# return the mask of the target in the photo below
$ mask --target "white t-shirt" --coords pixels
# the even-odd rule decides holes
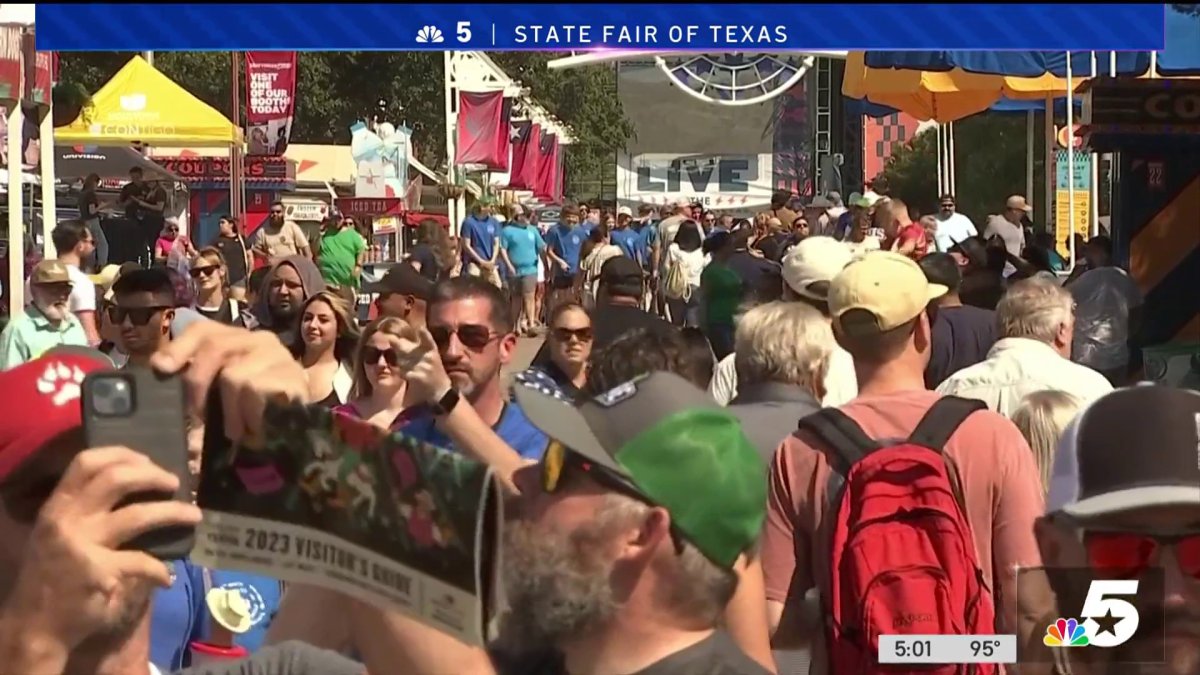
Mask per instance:
[[[90,311],[96,311],[96,288],[94,282],[76,266],[68,264],[66,268],[72,283],[72,289],[70,297],[70,310],[75,313]]]
[[[826,394],[821,402],[824,407],[836,407],[846,403],[858,396],[858,387],[855,368],[852,357],[838,345],[834,345],[830,357],[828,368],[824,382]],[[737,396],[737,374],[735,362],[736,354],[731,353],[716,365],[709,389],[710,395],[723,407]]]
[[[935,217],[937,224],[935,236],[935,244],[938,252],[948,252],[952,246],[978,234],[977,228],[969,218],[963,214],[955,212],[945,219]]]
[[[678,245],[672,243],[667,253],[668,265],[677,260],[683,264],[687,274],[689,286],[699,287],[702,273],[709,260],[709,256],[705,255],[701,249],[697,249],[691,252],[683,252]]]

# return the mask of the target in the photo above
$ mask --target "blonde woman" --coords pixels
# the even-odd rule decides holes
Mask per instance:
[[[1051,390],[1043,390],[1028,394],[1020,402],[1011,419],[1025,437],[1033,453],[1041,475],[1043,492],[1048,492],[1055,450],[1066,427],[1078,413],[1082,406],[1080,399],[1063,391]]]
[[[397,429],[406,421],[405,412],[413,403],[406,398],[407,388],[403,372],[400,368],[398,355],[393,346],[394,339],[416,342],[420,339],[417,331],[412,325],[397,317],[383,317],[369,324],[364,331],[355,350],[353,365],[353,381],[350,400],[343,405],[335,407],[336,411],[367,421],[381,428]]]
[[[309,390],[307,402],[328,407],[335,407],[349,400],[353,383],[350,366],[357,340],[356,325],[344,300],[335,293],[325,290],[317,293],[307,299],[301,309],[296,344],[292,346],[293,354],[305,369]]]
[[[223,254],[215,247],[205,247],[199,251],[189,273],[195,285],[196,291],[194,309],[205,318],[229,325],[241,327],[253,328],[253,319],[248,310],[248,306],[231,296],[228,283],[228,268]]]

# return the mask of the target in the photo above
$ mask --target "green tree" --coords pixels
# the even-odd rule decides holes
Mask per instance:
[[[969,216],[978,226],[982,226],[989,214],[999,213],[1007,196],[1026,192],[1026,115],[1000,114],[981,114],[955,123],[956,195],[959,211]],[[891,194],[902,199],[922,213],[935,213],[937,205],[937,147],[936,132],[930,129],[894,151],[881,174],[887,179]],[[1044,146],[1042,114],[1035,118],[1034,178],[1035,194],[1026,196],[1035,204],[1041,205],[1044,188]],[[1043,209],[1040,205],[1034,219],[1039,223],[1044,221]]]

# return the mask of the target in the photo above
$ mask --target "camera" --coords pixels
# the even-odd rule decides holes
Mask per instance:
[[[98,417],[126,417],[132,415],[135,405],[133,384],[128,378],[119,373],[109,373],[101,376],[89,378],[84,382],[89,390],[93,410]]]

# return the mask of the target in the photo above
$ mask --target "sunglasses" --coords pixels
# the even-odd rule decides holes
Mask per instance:
[[[362,351],[363,365],[377,365],[381,357],[388,366],[394,368],[398,366],[399,362],[399,356],[391,349],[381,349],[371,346],[365,346]]]
[[[282,210],[271,210],[270,213],[272,215],[283,215],[284,211]]]
[[[481,325],[463,324],[454,329],[440,326],[430,326],[429,330],[433,339],[439,350],[444,350],[449,346],[451,337],[457,335],[460,342],[466,347],[473,350],[481,350],[501,335],[497,333],[493,333],[489,327]]]
[[[1172,547],[1180,570],[1185,575],[1195,580],[1200,580],[1200,532],[1170,533],[1149,533],[1094,530],[1085,530],[1082,536],[1090,567],[1117,578],[1137,578],[1155,564],[1157,553],[1163,548]]]
[[[123,323],[128,318],[131,324],[135,326],[146,326],[156,314],[173,308],[169,306],[161,306],[130,308],[126,308],[115,305],[109,305],[107,308],[108,316],[111,322],[118,325]]]
[[[558,341],[566,343],[572,338],[582,343],[592,342],[594,336],[593,329],[589,327],[574,329],[558,327],[552,329],[552,335]]]
[[[551,440],[540,464],[541,470],[541,488],[547,494],[553,494],[560,490],[564,484],[564,477],[569,476],[573,471],[586,475],[599,484],[651,506],[658,506],[627,479],[612,471],[588,461],[580,455],[569,450],[560,442]],[[672,541],[678,555],[683,553],[683,538],[673,522],[670,528]]]
[[[218,266],[206,266],[204,267],[198,267],[192,268],[189,272],[190,276],[195,279],[212,275],[219,269]]]
[[[943,203],[939,206],[944,209],[948,209],[956,207],[954,203]]]

